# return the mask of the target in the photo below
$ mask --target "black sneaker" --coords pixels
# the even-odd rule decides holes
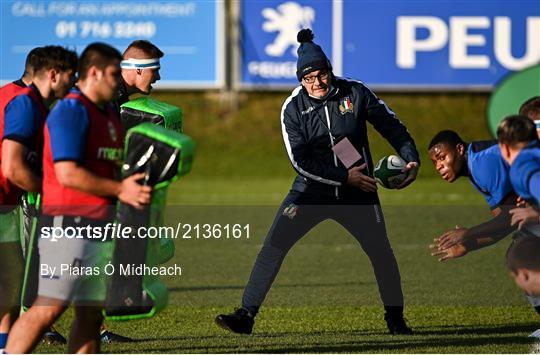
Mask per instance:
[[[52,328],[45,332],[41,340],[47,344],[67,344],[67,339],[63,336],[53,328]]]
[[[119,343],[132,342],[133,340],[134,339],[117,334],[114,333],[106,329],[103,329],[100,334],[100,339],[101,343],[110,343],[114,342]]]
[[[253,328],[254,322],[254,318],[246,309],[242,308],[237,308],[233,313],[229,314],[221,314],[216,317],[215,323],[222,328],[229,331],[240,334],[251,334]]]
[[[390,334],[395,335],[413,335],[413,330],[407,326],[405,319],[401,316],[396,316],[394,315],[390,316],[387,312],[384,317]]]

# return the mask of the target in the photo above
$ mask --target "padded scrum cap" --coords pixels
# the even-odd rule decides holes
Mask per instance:
[[[183,131],[183,113],[181,109],[175,106],[154,99],[150,97],[141,97],[124,103],[120,108],[120,116],[124,127],[126,131],[139,124],[147,122],[157,124],[171,130],[182,133]]]

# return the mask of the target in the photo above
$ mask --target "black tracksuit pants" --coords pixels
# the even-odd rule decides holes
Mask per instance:
[[[378,285],[380,296],[384,305],[388,312],[401,314],[403,309],[403,296],[399,269],[388,239],[383,216],[377,194],[364,193],[339,199],[298,192],[292,190],[284,200],[267,235],[262,248],[259,253],[244,292],[242,306],[255,315],[265,298],[276,276],[287,253],[295,243],[301,239],[307,232],[321,222],[327,219],[332,219],[341,224],[358,242],[371,261]]]

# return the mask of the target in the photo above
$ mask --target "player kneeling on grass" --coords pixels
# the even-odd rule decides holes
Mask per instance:
[[[406,128],[384,102],[361,82],[334,77],[330,63],[320,46],[312,42],[313,36],[310,30],[301,30],[298,35],[300,45],[298,51],[297,76],[301,84],[283,104],[281,119],[283,137],[289,158],[294,168],[299,174],[278,212],[254,265],[242,299],[242,307],[230,314],[219,314],[215,321],[221,327],[233,332],[251,334],[254,323],[254,318],[263,302],[289,250],[311,229],[326,219],[334,219],[350,232],[368,256],[372,265],[386,313],[384,317],[390,334],[412,334],[403,317],[404,302],[398,265],[388,239],[375,181],[370,175],[373,169],[367,138],[367,125],[368,121],[386,139],[407,162],[406,168],[407,177],[397,188],[403,188],[416,179],[419,159],[414,142]]]
[[[455,131],[442,131],[434,137],[429,147],[429,153],[432,161],[442,178],[451,183],[461,176],[468,176],[473,186],[485,197],[494,217],[490,220],[470,228],[458,228],[452,229],[435,239],[435,243],[431,245],[432,255],[438,257],[441,261],[464,256],[470,251],[482,248],[495,243],[516,229],[515,210],[517,199],[516,189],[512,186],[508,164],[503,157],[496,140],[476,142],[468,144],[463,141]],[[526,225],[522,233],[516,233],[515,238],[519,238],[525,233],[540,236],[540,232],[534,226]],[[540,312],[540,299],[529,297],[529,301],[539,314]],[[528,137],[535,137],[533,122],[526,117],[520,116],[528,122],[529,130]],[[539,332],[535,331],[531,336],[538,337]]]
[[[468,228],[457,227],[449,230],[436,239],[431,248],[434,256],[438,257],[442,261],[463,256],[469,251],[479,249],[495,243],[511,233],[515,228],[511,226],[511,216],[508,212],[516,205],[517,197],[512,188],[509,180],[508,169],[501,155],[496,140],[467,143],[454,131],[446,130],[438,133],[432,140],[428,148],[430,157],[439,175],[445,180],[451,183],[462,177],[467,177],[476,190],[484,197],[492,213],[493,218],[476,226]]]
[[[434,255],[442,261],[463,256],[470,251],[488,246],[502,239],[518,226],[525,233],[540,236],[540,227],[531,223],[525,227],[524,218],[530,218],[534,221],[535,215],[534,208],[522,209],[515,209],[516,204],[523,204],[523,196],[517,197],[523,192],[523,188],[516,190],[516,184],[511,182],[508,158],[503,157],[496,140],[474,142],[467,145],[456,132],[447,130],[438,133],[432,140],[428,148],[431,159],[436,169],[444,180],[451,182],[462,176],[468,177],[473,185],[486,200],[494,216],[492,220],[471,228],[458,228],[452,229],[435,239],[435,243],[431,247]],[[535,141],[540,135],[538,127],[540,116],[540,97],[534,97],[524,102],[520,109],[521,121],[527,128],[522,129],[525,139],[529,142]],[[521,149],[525,142],[521,142],[519,147],[509,149]],[[528,149],[528,156],[536,150]],[[535,306],[540,312],[540,303]],[[517,177],[522,173],[514,173]],[[514,172],[519,169],[514,168]]]
[[[95,43],[88,46],[81,55],[78,70],[78,90],[74,90],[53,108],[46,123],[44,147],[43,214],[38,231],[42,233],[39,241],[40,263],[40,279],[37,298],[33,305],[14,325],[6,347],[7,353],[26,353],[33,349],[43,332],[55,322],[72,302],[75,307],[75,317],[68,342],[68,352],[95,353],[99,351],[99,330],[102,323],[102,307],[106,296],[107,278],[104,267],[112,258],[112,244],[110,240],[92,239],[88,226],[92,229],[103,227],[114,218],[114,207],[116,198],[137,208],[150,202],[151,188],[137,183],[145,174],[136,174],[117,182],[123,142],[120,121],[114,109],[109,103],[115,99],[120,81],[120,52],[105,44]],[[52,226],[65,231],[66,236],[55,240],[45,236]],[[81,234],[82,238],[66,238],[69,227]]]
[[[540,238],[540,215],[539,211],[540,193],[540,143],[537,128],[533,119],[539,117],[530,114],[540,113],[540,100],[528,100],[519,110],[528,112],[529,116],[517,115],[509,116],[500,123],[497,132],[501,154],[510,167],[509,174],[512,187],[525,203],[518,207],[511,210],[512,224],[517,225],[520,230],[530,231],[534,238]],[[534,305],[536,310],[540,313],[540,295],[524,288],[528,296],[529,301]],[[533,275],[525,272],[518,272],[516,278],[518,285],[532,285],[528,277]],[[529,335],[540,339],[540,329]],[[516,241],[517,242],[524,237],[522,233]],[[531,110],[526,111],[527,107]]]

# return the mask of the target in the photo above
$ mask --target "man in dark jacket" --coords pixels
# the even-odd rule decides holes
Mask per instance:
[[[383,101],[361,82],[334,77],[330,62],[320,47],[312,42],[313,36],[311,30],[302,30],[298,35],[300,46],[298,50],[297,76],[302,85],[296,88],[283,104],[281,115],[282,130],[285,146],[292,165],[299,174],[278,212],[255,263],[248,283],[245,289],[241,308],[230,314],[221,314],[215,320],[219,326],[232,332],[250,334],[254,324],[254,318],[271,286],[288,251],[299,239],[320,222],[330,218],[344,226],[358,241],[370,259],[375,273],[381,298],[385,307],[385,318],[391,334],[411,334],[412,330],[406,324],[403,317],[403,297],[398,266],[387,237],[375,181],[371,176],[373,165],[369,150],[366,123],[371,123],[380,134],[386,138],[407,164],[405,169],[408,173],[407,177],[398,188],[403,188],[415,180],[419,163],[419,157],[413,140],[405,127]],[[356,157],[356,163],[347,168],[344,163],[352,157]]]

